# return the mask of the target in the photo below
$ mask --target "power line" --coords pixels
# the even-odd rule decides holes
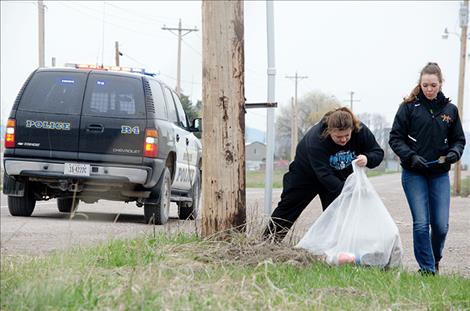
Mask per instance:
[[[202,57],[202,53],[195,48],[190,45],[190,44],[185,41],[187,40],[182,40],[182,41],[184,44],[195,52]]]
[[[179,21],[178,28],[174,28],[163,26],[162,28],[163,30],[167,30],[174,34],[178,36],[178,46],[177,67],[177,79],[176,92],[179,96],[181,93],[181,47],[182,37],[190,33],[199,30],[195,27],[196,28],[182,28],[181,19],[179,19]],[[173,32],[173,31],[177,31],[177,34]]]
[[[138,16],[139,20],[143,18],[148,20],[149,22],[157,24],[158,23],[163,23],[164,21],[165,20],[170,21],[174,21],[177,19],[159,16],[158,17],[162,19],[158,19],[153,17],[146,16],[131,9],[125,8],[123,8],[114,4],[109,3],[109,5],[119,10],[121,10],[129,14],[136,16]]]
[[[62,2],[51,2],[51,4],[58,5],[66,8],[73,11],[77,12],[77,13],[91,17],[99,21],[102,21],[102,17],[99,17],[88,12],[81,10],[81,9],[69,4],[70,3]],[[125,30],[132,33],[140,35],[148,36],[154,38],[155,38],[155,34],[151,34],[135,29],[120,25],[121,24],[116,24],[105,19],[105,23]]]

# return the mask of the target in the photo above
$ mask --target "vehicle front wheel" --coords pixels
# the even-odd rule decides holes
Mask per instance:
[[[190,192],[190,197],[192,198],[192,202],[188,203],[189,202],[182,202],[178,203],[178,213],[179,219],[186,220],[184,219],[189,219],[193,220],[197,218],[199,211],[200,193],[201,189],[200,176],[200,171],[197,169],[196,171],[194,183],[192,188]]]
[[[79,202],[79,200],[75,198],[75,201],[74,198],[57,198],[57,206],[59,211],[63,213],[71,213],[77,209]]]
[[[170,202],[171,192],[171,177],[169,169],[166,167],[163,172],[162,176],[159,182],[156,187],[158,194],[157,204],[149,203],[144,203],[144,217],[145,223],[149,224],[153,224],[160,225],[164,224],[168,221],[169,217]]]
[[[30,190],[30,185],[26,184],[25,192],[23,197],[8,196],[8,205],[9,211],[12,216],[20,216],[27,217],[31,216],[32,212],[33,212],[35,207],[36,201],[33,194]]]

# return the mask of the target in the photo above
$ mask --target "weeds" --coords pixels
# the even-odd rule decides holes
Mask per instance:
[[[245,233],[232,231],[229,239],[220,240],[218,236],[202,239],[193,234],[178,233],[174,232],[143,236],[137,239],[112,241],[92,248],[71,250],[64,253],[57,253],[43,258],[11,257],[2,258],[1,273],[1,310],[93,309],[152,310],[298,310],[325,309],[470,309],[470,280],[457,276],[424,277],[396,269],[388,271],[352,266],[328,267],[321,259],[284,243],[274,245],[261,240],[259,233],[260,224],[251,224]]]

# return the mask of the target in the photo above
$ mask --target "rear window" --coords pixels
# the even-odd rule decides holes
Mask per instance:
[[[142,83],[141,79],[137,78],[95,74],[91,74],[88,80],[83,109],[83,115],[104,116],[108,116],[124,118],[145,118],[144,97]]]
[[[19,103],[18,110],[37,112],[76,114],[80,114],[86,77],[86,73],[56,72],[37,72],[28,84]]]

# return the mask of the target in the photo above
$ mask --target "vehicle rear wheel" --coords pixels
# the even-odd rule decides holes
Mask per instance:
[[[171,177],[169,169],[166,167],[163,172],[161,179],[157,185],[158,197],[156,204],[146,203],[144,205],[144,217],[145,223],[149,224],[153,224],[160,225],[164,224],[168,221],[169,217],[170,202],[171,192]]]
[[[200,172],[197,168],[193,186],[190,192],[190,197],[192,198],[192,202],[182,202],[178,203],[178,213],[179,219],[186,220],[184,219],[189,219],[193,220],[197,218],[199,211],[199,203],[201,187],[200,178]]]
[[[70,213],[76,210],[78,206],[79,202],[79,200],[75,198],[75,201],[74,198],[57,198],[57,206],[59,211],[63,213]]]
[[[31,216],[32,212],[34,211],[36,200],[33,194],[30,190],[30,185],[27,183],[25,186],[25,192],[23,197],[8,196],[8,205],[9,211],[12,216],[20,216],[27,217]]]

